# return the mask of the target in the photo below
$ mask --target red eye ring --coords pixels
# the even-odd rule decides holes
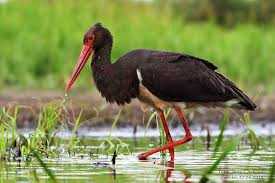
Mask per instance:
[[[87,37],[86,42],[85,40],[85,44],[92,44],[95,38],[95,35],[90,36],[92,37]]]

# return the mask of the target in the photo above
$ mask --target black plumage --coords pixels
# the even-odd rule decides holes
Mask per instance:
[[[109,102],[116,102],[119,104],[129,103],[132,98],[136,98],[138,95],[138,88],[139,82],[137,75],[137,69],[140,70],[142,77],[142,84],[147,88],[155,95],[164,101],[175,102],[225,102],[234,99],[238,99],[243,107],[252,111],[256,106],[240,89],[238,89],[234,84],[219,73],[215,71],[217,67],[209,61],[188,55],[184,54],[143,49],[139,49],[130,52],[119,58],[116,63],[104,65],[99,61],[94,60],[92,63],[102,65],[92,67],[94,72],[99,74],[94,76],[98,89]],[[100,72],[98,68],[101,68]]]
[[[209,61],[185,54],[162,51],[143,49],[134,50],[119,58],[115,63],[111,63],[111,53],[113,42],[112,36],[110,32],[100,24],[96,24],[88,30],[83,39],[83,47],[78,61],[70,79],[66,87],[67,92],[76,80],[87,61],[89,57],[93,52],[91,67],[93,71],[93,78],[98,89],[108,102],[115,102],[120,105],[130,103],[132,99],[137,98],[142,102],[156,109],[166,135],[167,143],[160,147],[154,148],[144,153],[139,154],[138,157],[141,160],[147,159],[147,157],[157,152],[163,152],[168,149],[172,161],[174,161],[174,147],[184,144],[192,140],[192,134],[187,120],[178,103],[184,102],[187,107],[196,105],[211,106],[219,106],[223,107],[227,106],[250,110],[254,110],[256,106],[234,83],[221,74],[217,72],[217,67]],[[169,131],[169,127],[163,111],[166,107],[170,107],[174,109],[177,114],[179,120],[182,124],[186,134],[179,140],[173,140]]]
[[[207,60],[185,54],[144,49],[139,49],[131,51],[119,58],[115,63],[111,63],[111,53],[113,42],[113,38],[110,32],[100,24],[96,24],[88,30],[84,37],[84,43],[90,40],[94,37],[93,48],[94,52],[91,65],[95,82],[98,89],[108,102],[115,102],[122,105],[123,104],[131,102],[131,99],[139,97],[139,87],[141,83],[154,95],[163,101],[172,102],[212,103],[215,102],[224,102],[235,99],[238,100],[239,107],[252,110],[257,107],[236,85],[221,74],[216,71],[217,67]],[[142,81],[138,78],[137,71],[141,73]]]

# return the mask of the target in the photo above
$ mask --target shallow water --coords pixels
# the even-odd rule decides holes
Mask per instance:
[[[124,143],[129,144],[130,154],[122,154],[128,151],[119,152],[117,157],[115,166],[111,164],[112,153],[107,154],[99,152],[98,148],[104,138],[87,137],[83,137],[81,141],[81,146],[76,147],[74,153],[63,152],[60,156],[43,160],[52,171],[59,182],[198,182],[206,168],[212,164],[215,158],[212,158],[212,146],[208,152],[205,143],[206,138],[202,137],[195,137],[191,143],[177,148],[176,157],[174,164],[168,161],[169,157],[164,158],[160,158],[160,154],[155,154],[146,161],[140,161],[136,158],[138,153],[150,148],[159,144],[159,137],[133,138],[120,138]],[[242,141],[237,150],[226,157],[210,177],[210,179],[216,182],[263,182],[268,179],[273,160],[275,156],[274,146],[275,148],[274,136],[269,137],[265,136],[260,138],[265,145],[253,155],[250,155],[252,151],[246,141]],[[26,162],[11,161],[5,164],[2,163],[0,169],[1,176],[0,180],[4,182],[8,180],[11,182],[23,182],[34,181],[37,176],[42,182],[50,180],[38,162],[32,161],[28,166]],[[61,152],[64,150],[62,146],[54,148]],[[229,135],[225,140],[232,139]],[[116,143],[116,138],[111,141]],[[62,140],[65,145],[67,140]],[[216,140],[212,138],[212,144]]]
[[[89,137],[105,137],[110,135],[110,133],[112,137],[124,137],[129,138],[133,137],[133,127],[128,127],[117,128],[110,130],[110,126],[107,127],[81,128],[78,131],[80,136]],[[275,122],[256,122],[249,125],[250,128],[259,136],[275,136]],[[237,123],[232,123],[228,126],[224,132],[224,135],[232,136],[244,133],[247,131],[247,125],[241,123],[235,122]],[[143,127],[138,126],[136,130],[135,137],[158,137],[160,134],[158,129],[153,129],[151,128],[147,129]],[[203,129],[201,124],[194,124],[190,126],[193,136],[197,137],[202,136],[207,136],[207,130]],[[220,132],[218,124],[208,124],[209,131],[211,132],[211,136],[218,136]],[[182,126],[178,126],[170,129],[171,135],[176,137],[181,136],[184,132]],[[57,135],[61,137],[71,137],[71,131],[60,131]]]

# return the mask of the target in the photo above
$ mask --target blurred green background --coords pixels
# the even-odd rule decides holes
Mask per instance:
[[[82,42],[82,37],[88,28],[96,22],[100,22],[110,30],[114,37],[114,45],[112,55],[113,61],[132,49],[145,48],[182,52],[210,60],[218,66],[220,71],[226,75],[243,88],[255,94],[262,92],[273,92],[275,87],[275,0],[169,0],[67,0],[0,0],[0,89],[12,87],[21,88],[46,89],[63,89],[80,51]],[[78,88],[86,89],[91,87],[89,82],[91,75],[90,67],[87,66],[78,82]]]

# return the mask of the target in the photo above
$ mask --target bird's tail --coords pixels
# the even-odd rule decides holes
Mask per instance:
[[[239,108],[241,109],[252,110],[252,111],[256,109],[257,106],[256,105],[246,94],[237,87],[236,87],[234,83],[229,80],[222,75],[218,73],[217,73],[219,78],[224,82],[225,82],[227,86],[229,86],[231,90],[234,94],[238,100],[239,101],[231,106],[232,107]]]
[[[257,106],[256,105],[252,100],[239,89],[236,87],[235,87],[231,89],[235,90],[234,91],[239,97],[240,101],[239,101],[237,106],[236,107],[240,106],[242,108],[253,111],[255,110]]]

